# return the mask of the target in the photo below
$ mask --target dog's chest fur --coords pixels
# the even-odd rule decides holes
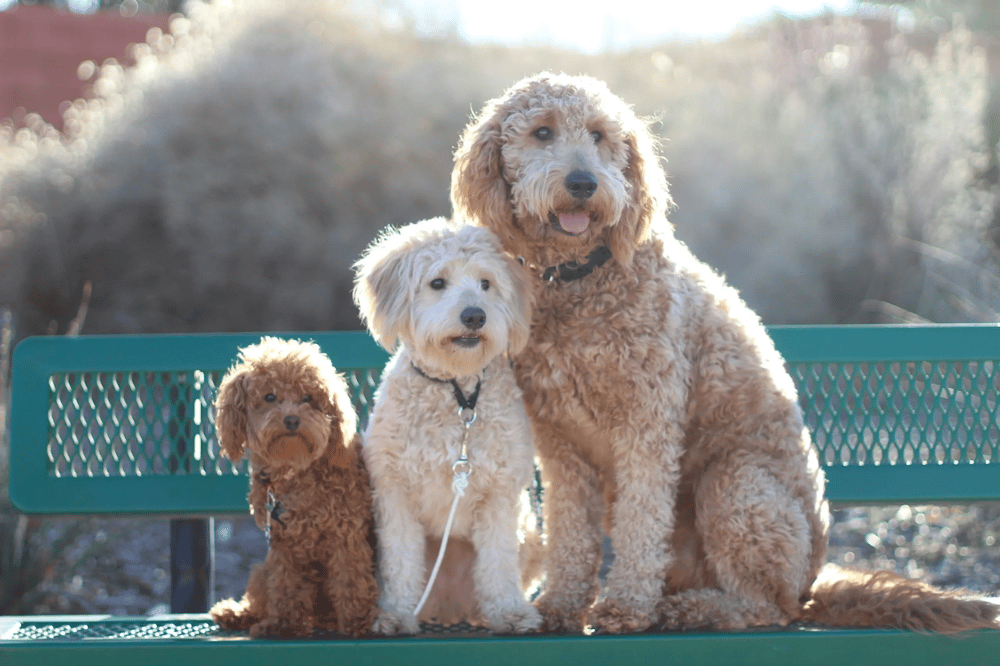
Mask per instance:
[[[683,447],[681,477],[693,479],[708,462],[726,453],[727,442],[740,441],[743,448],[757,447],[778,458],[802,460],[801,469],[815,468],[815,453],[804,433],[793,384],[756,317],[731,287],[676,240],[667,238],[639,246],[630,265],[609,264],[577,282],[542,286],[528,346],[516,359],[515,368],[531,419],[554,430],[610,481],[618,454],[612,446],[632,447],[637,435],[653,433],[664,447]],[[538,437],[537,446],[543,459],[553,454],[551,437]],[[812,480],[797,477],[805,496]]]
[[[432,381],[419,375],[410,365],[410,358],[404,349],[387,364],[365,440],[365,454],[376,491],[391,484],[405,489],[410,507],[429,533],[438,536],[442,533],[454,495],[452,491],[453,465],[459,456],[465,429],[451,385]],[[534,456],[533,440],[521,393],[506,358],[497,358],[486,368],[476,408],[476,419],[469,429],[467,439],[468,457],[472,467],[468,486],[456,512],[452,534],[467,537],[471,534],[474,509],[484,498],[498,492],[514,498],[530,483]],[[474,380],[465,378],[459,383],[468,395],[476,385]]]
[[[344,534],[370,519],[370,512],[365,510],[349,510],[345,507],[367,507],[367,484],[364,480],[365,473],[356,451],[350,451],[350,469],[343,469],[331,464],[327,456],[317,461],[309,468],[291,477],[275,482],[272,487],[277,507],[270,515],[265,507],[267,489],[255,478],[251,495],[260,498],[259,505],[253,507],[253,513],[271,520],[272,546],[281,548],[287,545],[294,545],[291,551],[297,558],[305,560],[317,559],[325,560],[330,553],[343,548]]]
[[[693,324],[686,319],[688,285],[663,256],[660,243],[650,243],[638,249],[633,263],[625,268],[613,261],[575,282],[544,284],[539,291],[529,345],[515,360],[515,369],[530,415],[538,421],[553,425],[576,444],[598,468],[607,469],[612,454],[607,445],[613,430],[625,422],[642,405],[657,400],[651,392],[661,388],[649,386],[647,369],[686,366],[690,355],[683,346],[684,336],[670,334],[676,328]]]
[[[753,340],[763,336],[758,319],[724,281],[673,237],[658,237],[637,247],[631,262],[623,267],[616,259],[576,282],[545,284],[539,291],[530,343],[516,360],[515,369],[532,419],[554,426],[600,470],[608,470],[614,457],[608,442],[631,440],[626,428],[639,421],[677,420],[686,434],[685,441],[676,443],[689,451],[684,463],[698,466],[698,458],[714,455],[702,447],[713,438],[700,435],[720,425],[710,417],[719,411],[718,401],[728,398],[745,402],[744,387],[757,384],[738,375],[738,359],[763,354],[762,365],[775,366],[772,380],[782,384],[782,391],[794,396],[794,390],[776,355],[754,345]],[[756,409],[763,420],[789,418],[765,406]],[[711,331],[725,331],[712,341]],[[656,404],[658,415],[648,412]]]

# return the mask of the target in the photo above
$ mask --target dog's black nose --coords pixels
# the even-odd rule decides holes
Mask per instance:
[[[478,330],[486,323],[486,314],[480,307],[467,307],[462,312],[460,318],[463,324],[468,328],[472,330]]]
[[[574,170],[567,175],[564,181],[564,185],[573,197],[580,199],[586,199],[591,197],[597,189],[598,182],[595,176],[589,171],[578,170]]]
[[[290,415],[284,418],[284,423],[288,431],[293,432],[297,430],[300,424],[300,420],[299,417]]]

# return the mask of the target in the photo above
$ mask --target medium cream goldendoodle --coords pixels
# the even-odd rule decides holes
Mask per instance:
[[[476,553],[471,575],[480,613],[493,631],[522,633],[539,627],[542,618],[522,594],[518,533],[521,492],[532,482],[534,450],[533,437],[520,390],[516,384],[507,354],[519,351],[527,340],[532,309],[531,291],[526,270],[504,254],[498,240],[488,229],[455,226],[439,217],[383,233],[358,262],[355,300],[376,341],[395,353],[384,369],[363,445],[372,479],[382,593],[376,631],[388,634],[417,632],[416,609],[426,582],[425,540],[442,538],[454,500],[454,466],[466,449],[470,474],[454,513],[450,536],[470,542]]]
[[[966,601],[886,572],[853,576],[837,569],[822,583],[816,582],[825,558],[829,517],[822,472],[798,407],[795,387],[759,319],[724,281],[675,238],[664,217],[670,200],[664,173],[645,122],[598,80],[545,73],[521,81],[487,105],[465,131],[456,153],[451,195],[457,215],[496,231],[507,251],[523,260],[536,279],[537,301],[529,343],[514,363],[533,423],[542,467],[548,586],[536,604],[550,629],[579,631],[585,623],[608,632],[695,627],[738,628],[808,619],[832,624],[897,626],[946,631],[993,626],[999,607],[980,601]],[[597,603],[602,520],[616,553],[603,599]]]

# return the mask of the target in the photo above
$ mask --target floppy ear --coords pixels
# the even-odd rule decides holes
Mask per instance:
[[[246,366],[236,365],[228,371],[220,384],[215,404],[215,424],[218,441],[223,454],[234,463],[244,458],[244,447],[247,442],[247,414],[249,371]]]
[[[512,281],[513,293],[511,300],[511,326],[509,334],[508,353],[513,356],[520,352],[528,343],[535,299],[534,289],[536,281],[532,279],[527,269],[518,261],[507,255],[503,255]]]
[[[399,233],[394,230],[385,233],[371,245],[355,265],[356,278],[353,296],[362,318],[375,340],[389,352],[393,352],[399,339],[410,329],[408,264],[405,260],[407,253],[398,248]]]
[[[505,107],[495,99],[485,107],[478,117],[465,129],[455,153],[451,185],[451,200],[456,217],[491,229],[500,235],[505,247],[509,247],[509,232],[514,222],[508,183],[504,180],[502,154],[502,120],[506,114]]]
[[[346,442],[351,441],[345,438],[344,415],[335,402],[331,402],[327,413],[331,419],[331,426],[325,455],[334,466],[341,468],[347,468],[350,463]]]
[[[348,446],[354,437],[357,425],[357,417],[351,403],[346,380],[331,365],[325,381],[327,389],[324,393],[322,409],[331,419],[331,427],[325,454],[336,467],[347,468],[351,463]]]
[[[655,148],[655,142],[645,122],[635,117],[623,133],[629,154],[628,163],[624,172],[630,187],[630,200],[618,223],[609,229],[608,245],[617,261],[629,264],[635,247],[649,238],[654,219],[665,215],[667,207],[671,201],[665,175]]]

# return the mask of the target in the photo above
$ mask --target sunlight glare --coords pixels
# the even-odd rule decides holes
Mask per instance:
[[[577,48],[586,52],[627,48],[667,39],[689,40],[722,38],[744,25],[752,24],[778,13],[793,16],[814,16],[828,12],[847,12],[856,6],[856,0],[716,0],[698,3],[639,0],[618,0],[612,3],[596,2],[575,2],[571,11],[563,3],[540,3],[535,0],[505,0],[502,12],[488,2],[455,0],[459,34],[470,41],[518,44],[552,44]],[[444,3],[431,0],[409,0],[415,10],[427,3],[435,4],[440,12]]]

